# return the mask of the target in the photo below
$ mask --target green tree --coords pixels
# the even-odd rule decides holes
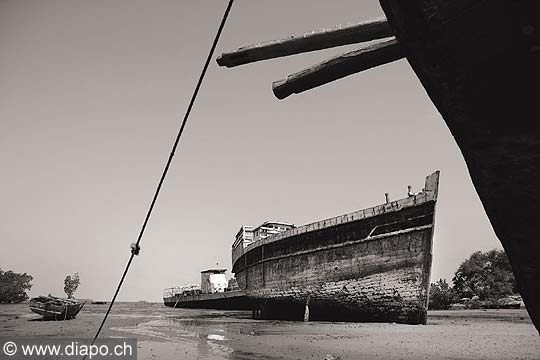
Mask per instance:
[[[10,270],[6,271],[0,270],[0,303],[18,303],[28,299],[28,294],[27,296],[26,291],[30,290],[32,286],[31,282],[33,278],[32,276],[25,273],[16,273]]]
[[[447,310],[454,301],[455,299],[455,294],[453,289],[449,285],[445,279],[439,279],[436,283],[432,283],[430,287],[429,298],[429,303],[428,308],[432,310]]]
[[[66,276],[65,280],[64,281],[64,292],[65,292],[69,299],[73,298],[73,295],[77,289],[80,283],[79,275],[78,273],[74,273],[74,274]]]
[[[516,292],[516,282],[512,272],[508,258],[504,251],[495,249],[485,252],[478,251],[474,253],[460,265],[453,278],[454,290],[459,298],[477,296],[482,300],[489,299],[498,299],[510,294]]]

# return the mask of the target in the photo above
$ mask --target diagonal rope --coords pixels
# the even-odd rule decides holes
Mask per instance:
[[[106,313],[92,342],[93,345],[98,337],[105,323],[118,294],[130,267],[134,257],[138,251],[141,240],[157,199],[173,158],[180,139],[192,109],[212,57],[234,1],[235,0],[229,0],[228,4],[211,47],[210,51],[206,60],[187,109],[182,122],[167,162],[159,182],[152,201],[147,213],[138,237],[119,283]]]

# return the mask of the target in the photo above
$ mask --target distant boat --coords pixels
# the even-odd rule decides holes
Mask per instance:
[[[210,269],[201,272],[201,285],[190,285],[178,287],[168,288],[163,291],[163,301],[166,306],[177,308],[192,308],[205,309],[228,310],[252,310],[252,301],[246,297],[244,292],[240,290],[235,279],[231,278],[228,282],[225,275],[226,269]]]
[[[105,301],[92,301],[92,304],[99,305],[103,305],[108,303]]]
[[[50,296],[39,296],[30,300],[30,308],[33,312],[43,316],[44,319],[53,320],[66,320],[74,318],[79,312],[85,304],[73,299],[67,299]]]

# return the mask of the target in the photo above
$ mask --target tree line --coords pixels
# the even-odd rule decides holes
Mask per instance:
[[[458,302],[462,299],[472,299],[480,301],[495,302],[506,297],[517,293],[517,285],[507,255],[503,250],[497,250],[495,249],[485,252],[478,251],[471,254],[469,258],[463,261],[455,273],[452,279],[453,287],[449,285],[445,279],[440,279],[436,282],[431,284],[429,299],[429,309],[437,310],[448,309],[452,303]]]
[[[27,291],[31,290],[33,277],[26,273],[17,273],[10,270],[6,271],[0,269],[0,303],[19,303],[28,299]],[[79,274],[75,273],[67,276],[64,280],[64,291],[69,298],[73,298],[73,294],[77,289],[80,283]]]
[[[31,282],[33,278],[32,276],[25,273],[16,273],[10,270],[6,271],[0,270],[0,303],[18,303],[27,300],[28,298],[26,291],[30,290],[32,286]]]

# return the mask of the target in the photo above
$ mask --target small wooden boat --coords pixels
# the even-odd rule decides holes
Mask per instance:
[[[73,299],[67,299],[50,296],[39,296],[30,300],[30,309],[34,312],[43,316],[44,319],[53,320],[65,320],[74,318],[79,312],[85,304]]]

